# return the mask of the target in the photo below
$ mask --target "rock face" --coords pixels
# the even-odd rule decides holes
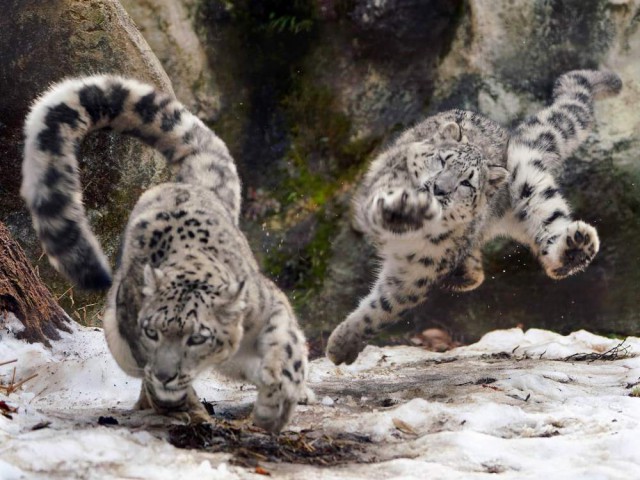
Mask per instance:
[[[0,158],[2,174],[0,178],[0,218],[22,244],[31,260],[37,263],[39,274],[59,297],[70,287],[40,256],[42,251],[31,226],[31,221],[19,195],[23,123],[31,101],[51,84],[66,77],[103,72],[121,73],[150,82],[167,92],[172,92],[170,81],[144,39],[135,28],[128,15],[116,0],[55,0],[44,2],[33,0],[10,0],[4,4],[4,12],[0,20],[0,46],[2,71],[0,83]],[[151,183],[163,177],[164,162],[159,155],[133,140],[104,134],[93,137],[84,144],[80,157],[83,173],[84,196],[93,226],[114,262],[121,233],[131,208],[142,191]],[[84,306],[97,303],[102,296],[88,296],[78,292],[68,291],[62,304],[77,312],[79,316],[92,315],[92,309]]]
[[[177,98],[194,113],[206,120],[215,120],[220,107],[220,100],[214,80],[213,70],[209,65],[203,44],[194,29],[195,0],[121,0],[122,4],[134,20],[136,24],[161,62],[172,81]]]
[[[598,103],[596,132],[568,163],[563,183],[577,216],[598,226],[604,247],[588,271],[557,283],[547,278],[526,249],[498,240],[485,251],[486,283],[471,294],[437,293],[396,331],[437,326],[451,329],[468,341],[488,330],[518,324],[546,327],[564,331],[583,327],[606,333],[639,333],[637,307],[640,276],[634,267],[640,260],[640,243],[634,240],[640,233],[640,167],[637,158],[640,126],[638,82],[640,65],[640,1],[593,0],[495,2],[491,0],[450,1],[362,0],[347,2],[323,0],[307,18],[302,11],[280,11],[268,1],[263,8],[272,14],[260,16],[244,2],[235,2],[232,13],[219,2],[207,2],[204,30],[219,32],[216,39],[247,38],[246,32],[271,31],[271,50],[286,43],[306,46],[290,63],[286,87],[271,90],[271,103],[257,102],[251,92],[265,92],[265,80],[259,85],[249,76],[235,78],[248,88],[243,108],[222,108],[219,133],[231,143],[251,193],[262,187],[260,199],[276,198],[280,213],[265,212],[263,217],[246,223],[257,250],[264,252],[264,264],[283,287],[289,290],[309,331],[329,330],[349,312],[368,288],[376,258],[349,222],[349,193],[366,163],[384,143],[426,115],[453,107],[477,110],[508,127],[547,104],[555,78],[566,71],[579,68],[614,68],[626,84],[620,97]],[[238,61],[259,64],[267,54],[250,57],[246,45],[229,43]],[[222,85],[223,99],[238,92]],[[311,28],[295,30],[309,20]],[[256,129],[256,117],[266,119]],[[254,219],[254,195],[249,202]]]
[[[545,277],[536,263],[523,248],[497,243],[484,255],[488,281],[480,289],[467,295],[440,294],[415,316],[429,318],[477,337],[489,328],[511,325],[518,322],[566,331],[580,326],[606,333],[637,334],[639,275],[634,267],[640,260],[640,244],[633,240],[640,232],[640,163],[636,162],[640,139],[640,116],[634,106],[640,102],[638,89],[640,42],[640,2],[602,0],[550,2],[515,1],[508,4],[486,0],[471,0],[463,15],[448,53],[439,66],[436,87],[429,112],[455,106],[477,110],[507,126],[548,103],[553,80],[564,71],[580,68],[611,68],[622,77],[624,88],[619,97],[596,104],[596,131],[567,164],[563,185],[577,216],[595,225],[601,236],[602,248],[594,263],[583,273],[557,283]]]
[[[598,226],[602,242],[601,252],[586,272],[556,283],[548,279],[526,249],[498,240],[485,250],[486,284],[468,294],[437,293],[396,332],[435,326],[453,330],[455,339],[474,340],[487,330],[520,324],[566,331],[583,327],[605,333],[639,334],[637,289],[640,285],[640,191],[639,141],[640,0],[513,0],[507,3],[490,0],[310,0],[305,2],[197,0],[123,0],[171,76],[179,98],[208,121],[231,148],[245,185],[245,229],[267,272],[289,292],[309,333],[327,332],[346,316],[368,289],[376,263],[373,251],[350,225],[350,194],[370,159],[397,134],[429,114],[453,107],[476,110],[508,127],[547,104],[555,77],[570,69],[607,67],[619,72],[625,84],[621,96],[598,103],[596,132],[568,163],[563,183],[577,216]],[[0,85],[3,89],[3,170],[10,174],[1,186],[3,215],[16,237],[33,242],[17,193],[19,127],[30,99],[51,81],[70,74],[111,69],[153,80],[162,71],[132,32],[120,7],[110,1],[58,1],[45,3],[13,0],[0,37],[4,70]],[[107,246],[116,245],[108,229],[119,232],[130,203],[158,170],[139,146],[109,139],[87,147],[87,199]],[[123,199],[101,181],[135,183]],[[120,167],[99,160],[101,152],[118,147]],[[45,28],[52,32],[22,43],[29,30]]]

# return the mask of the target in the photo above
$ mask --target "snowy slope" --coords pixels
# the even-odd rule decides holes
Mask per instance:
[[[428,352],[414,347],[367,348],[355,365],[337,368],[324,359],[313,361],[310,381],[320,400],[316,405],[300,406],[290,429],[320,431],[333,435],[352,432],[369,438],[360,459],[375,462],[322,467],[282,463],[261,463],[274,477],[296,479],[487,478],[496,474],[508,479],[563,478],[623,479],[640,477],[640,398],[631,397],[632,385],[640,380],[640,339],[630,338],[625,343],[627,356],[611,361],[563,361],[570,355],[589,352],[604,353],[620,342],[581,331],[564,337],[548,331],[511,329],[489,333],[478,343],[443,353]],[[0,479],[37,478],[142,478],[147,479],[200,478],[262,478],[253,469],[231,465],[232,455],[177,449],[165,441],[168,420],[146,412],[130,411],[137,397],[140,381],[126,377],[110,358],[101,330],[76,327],[73,335],[65,334],[50,351],[40,345],[28,345],[13,338],[18,321],[5,321],[0,340],[0,362],[17,359],[16,363],[0,366],[0,382],[7,385],[16,366],[15,381],[39,374],[16,392],[0,397],[7,405],[18,409],[11,419],[0,415]],[[237,384],[212,374],[200,380],[196,389],[201,397],[216,402],[217,411],[229,410],[245,417],[255,394],[254,387]],[[104,426],[97,424],[100,416],[116,418],[118,425]]]

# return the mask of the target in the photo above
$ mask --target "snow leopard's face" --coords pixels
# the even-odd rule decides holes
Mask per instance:
[[[144,370],[146,383],[151,389],[152,401],[159,406],[169,408],[183,401],[193,380],[206,367],[226,361],[237,351],[243,334],[242,326],[245,303],[242,299],[243,283],[219,282],[197,272],[163,271],[146,266],[145,271],[145,298],[138,319],[141,343],[147,359]]]
[[[430,141],[413,143],[409,147],[407,158],[407,166],[415,188],[432,193],[442,208],[443,218],[460,221],[469,221],[477,211],[483,207],[496,190],[507,179],[507,170],[499,166],[487,165],[481,151],[475,146],[458,141],[447,140],[436,143]]]

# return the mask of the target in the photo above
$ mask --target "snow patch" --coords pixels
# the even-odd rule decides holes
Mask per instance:
[[[548,331],[511,329],[488,333],[476,344],[439,354],[412,347],[366,348],[355,365],[336,367],[324,358],[311,362],[310,383],[322,401],[298,408],[291,430],[320,429],[331,435],[349,433],[370,438],[369,452],[378,463],[320,467],[281,464],[265,466],[279,478],[348,478],[359,479],[478,478],[497,473],[506,479],[548,478],[630,478],[640,465],[640,399],[629,396],[631,386],[640,381],[640,339],[626,339],[627,355],[613,361],[563,361],[574,354],[607,352],[621,342],[580,331],[564,336]],[[218,478],[225,479],[254,478],[252,471],[229,465],[229,455],[176,449],[165,441],[166,426],[156,416],[131,413],[141,382],[123,374],[109,354],[102,330],[76,326],[48,349],[39,344],[27,344],[14,338],[19,326],[6,318],[1,327],[0,362],[17,358],[18,362],[0,367],[0,381],[6,385],[15,371],[16,381],[38,373],[36,377],[8,396],[0,393],[0,400],[19,411],[0,417],[0,479],[37,478]],[[256,389],[210,373],[197,380],[196,391],[216,405],[249,409]],[[98,426],[98,417],[112,415],[124,423],[112,426]]]

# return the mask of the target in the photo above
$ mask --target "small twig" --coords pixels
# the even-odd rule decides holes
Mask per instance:
[[[626,339],[603,353],[576,353],[564,358],[563,361],[586,361],[590,363],[597,360],[604,360],[611,361],[616,360],[619,358],[625,358],[631,356],[630,351],[630,346],[624,344]]]
[[[10,395],[12,393],[17,390],[28,381],[38,376],[38,374],[36,373],[16,383],[15,381],[16,371],[16,367],[13,368],[12,379],[8,385],[0,385],[0,390],[4,390],[6,395]]]
[[[5,362],[0,362],[0,366],[3,366],[9,364],[14,363],[18,361],[17,359],[13,359],[15,360],[3,361]]]

